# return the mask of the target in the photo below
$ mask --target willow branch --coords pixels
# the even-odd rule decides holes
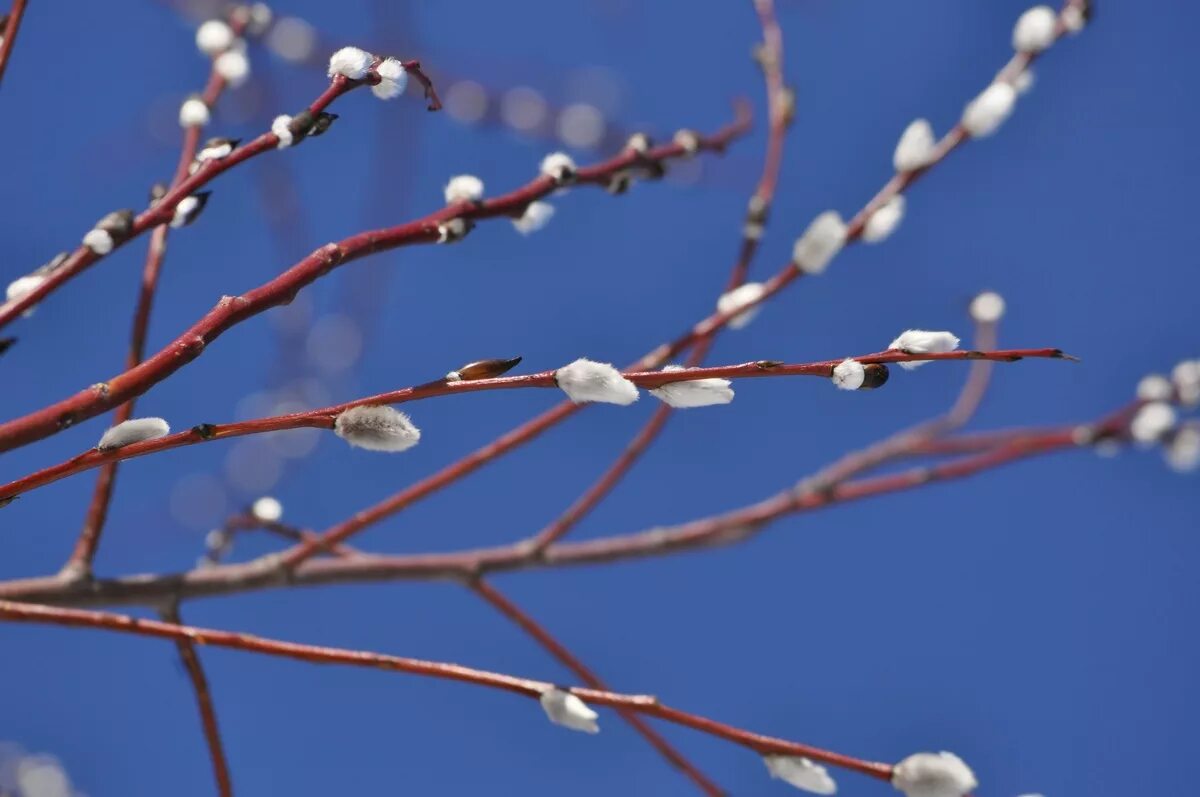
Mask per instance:
[[[107,464],[163,452],[172,449],[242,436],[302,428],[332,429],[339,414],[354,406],[396,404],[449,395],[497,390],[530,388],[553,389],[558,387],[554,369],[533,374],[464,381],[439,380],[320,409],[226,424],[200,424],[186,431],[113,449],[91,449],[63,462],[28,475],[0,487],[0,507],[21,495],[69,476]],[[804,376],[828,379],[842,358],[809,363],[785,364],[774,361],[753,361],[736,365],[695,368],[688,371],[650,371],[624,372],[624,377],[641,388],[656,388],[666,384],[709,378],[743,379],[771,377]],[[985,360],[1011,362],[1026,358],[1071,359],[1058,348],[987,350],[919,354],[893,350],[852,357],[865,365],[920,361]]]
[[[488,582],[478,578],[468,584],[473,592],[515,624],[565,666],[590,688],[605,691],[610,691],[608,686],[589,668],[541,625]],[[624,707],[617,707],[617,713],[658,752],[661,756],[685,775],[704,793],[710,795],[723,795],[723,791],[636,713]]]
[[[437,472],[357,513],[354,518],[364,518],[363,528],[393,515],[411,504],[452,484],[483,466],[536,439],[539,435],[575,414],[582,407],[568,401],[561,403],[505,433],[496,439]],[[763,283],[763,290],[759,298],[735,310],[713,313],[676,338],[653,349],[630,366],[630,370],[657,368],[682,352],[691,348],[725,326],[733,316],[770,299],[804,274],[794,263],[789,262]],[[929,163],[922,169],[898,174],[888,181],[848,223],[846,244],[851,245],[860,239],[867,220],[877,209],[914,184],[969,138],[959,123],[936,144]],[[1001,71],[998,79],[1012,80],[1033,62],[1037,53],[1019,53],[1012,58]],[[1064,30],[1060,16],[1055,36],[1062,37]],[[1063,8],[1079,5],[1075,0],[1067,0]]]
[[[181,636],[174,639],[181,660],[192,684],[210,757],[213,774],[219,797],[233,797],[232,781],[224,751],[215,709],[206,675],[192,641]],[[181,620],[177,606],[172,604],[162,612],[162,619],[168,624],[181,628]]]
[[[122,633],[182,641],[196,645],[208,645],[315,663],[350,665],[460,682],[509,692],[535,699],[555,685],[547,682],[470,668],[461,665],[368,652],[309,645],[220,630],[187,626],[111,613],[0,601],[0,619],[16,622],[27,622],[108,630]],[[857,758],[799,743],[758,734],[664,705],[653,696],[624,694],[572,686],[568,690],[590,704],[627,710],[663,719],[739,745],[762,755],[774,754],[803,756],[890,782],[892,766]]]
[[[556,179],[541,175],[523,187],[493,199],[455,203],[415,221],[385,229],[366,231],[321,247],[277,277],[243,295],[223,297],[211,311],[163,349],[132,369],[40,410],[0,425],[0,452],[31,443],[101,413],[142,393],[201,355],[204,349],[228,329],[277,305],[288,303],[301,289],[340,266],[374,253],[408,245],[436,243],[442,236],[439,227],[456,218],[466,222],[518,215],[532,202],[558,189]],[[614,175],[633,167],[659,164],[688,154],[683,144],[673,142],[643,152],[630,148],[604,162],[577,170],[576,184],[607,186]],[[730,141],[744,133],[749,125],[748,111],[740,104],[737,120],[710,136],[699,137],[699,150],[722,151]],[[241,151],[240,147],[229,157],[215,163],[224,163]]]
[[[18,32],[27,4],[26,0],[13,0],[10,10],[0,26],[0,81],[2,81],[11,53],[15,45]]]
[[[106,519],[115,487],[117,464],[114,460],[101,466],[80,534],[62,572],[69,577],[89,577]],[[168,224],[159,224],[152,232],[144,265],[125,366],[127,370],[141,362],[144,355],[150,316],[166,251],[169,228]],[[189,125],[185,129],[179,158],[169,189],[186,179],[199,145],[203,125]],[[212,67],[208,80],[201,94],[201,99],[207,107],[212,108],[226,87],[226,80]],[[117,408],[113,418],[114,426],[132,418],[136,401],[131,399]],[[245,14],[233,14],[229,24],[235,36],[241,35],[247,22]]]
[[[219,175],[252,158],[278,148],[279,138],[272,132],[268,131],[235,149],[225,158],[209,160],[136,217],[128,235],[114,242],[113,252],[148,231],[171,220],[179,202],[204,187]],[[81,245],[36,288],[19,299],[0,304],[0,329],[5,326],[48,295],[105,257]],[[333,78],[328,86],[305,110],[314,117],[327,108],[339,97],[359,87],[378,82],[378,76],[372,75],[362,80],[351,80],[339,75]],[[429,82],[417,61],[404,62],[405,70],[424,84]]]

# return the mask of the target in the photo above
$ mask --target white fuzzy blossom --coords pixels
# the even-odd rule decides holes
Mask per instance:
[[[863,240],[870,243],[880,242],[888,238],[899,225],[904,216],[906,205],[905,196],[897,194],[872,213],[865,223],[862,234]]]
[[[89,249],[94,253],[100,255],[105,255],[112,251],[114,244],[114,240],[111,234],[107,231],[95,228],[85,234],[82,240],[83,245]]]
[[[551,722],[573,730],[594,734],[600,732],[597,722],[598,714],[576,695],[557,688],[550,688],[541,693],[540,704]]]
[[[1065,30],[1069,33],[1073,35],[1077,34],[1083,30],[1087,22],[1084,12],[1077,6],[1073,4],[1063,10],[1061,17]]]
[[[805,757],[781,755],[766,755],[763,760],[772,778],[779,779],[799,789],[821,795],[831,795],[836,793],[837,785],[826,769]]]
[[[179,122],[182,127],[206,126],[210,120],[210,110],[204,101],[198,97],[193,96],[185,100],[181,105],[179,115]]]
[[[1130,435],[1136,442],[1146,445],[1156,443],[1175,426],[1177,419],[1177,413],[1171,405],[1163,402],[1152,402],[1141,407],[1131,421],[1129,429]]]
[[[201,211],[206,200],[206,196],[196,195],[190,195],[179,201],[174,210],[172,218],[169,224],[172,228],[181,228],[191,223]]]
[[[277,148],[281,149],[289,147],[293,144],[294,139],[294,135],[289,126],[293,120],[291,116],[284,114],[275,117],[271,126],[271,132],[278,137],[278,141]]]
[[[822,273],[845,244],[846,234],[846,226],[841,217],[836,211],[827,211],[818,215],[795,243],[793,249],[793,261],[796,267],[807,274],[814,275]]]
[[[539,230],[546,226],[555,214],[555,207],[547,202],[535,201],[527,205],[521,216],[511,221],[518,232],[525,235]]]
[[[994,82],[989,86],[965,107],[961,121],[967,132],[973,137],[979,138],[989,136],[996,132],[1003,123],[1011,114],[1015,106],[1016,90],[1009,82]]]
[[[862,386],[865,380],[865,365],[851,358],[847,358],[833,368],[831,380],[838,389],[847,390],[857,390]]]
[[[196,161],[202,163],[212,160],[219,160],[223,159],[231,154],[235,146],[234,142],[229,139],[213,139],[197,152],[196,157]]]
[[[19,300],[31,293],[47,281],[47,276],[40,274],[30,274],[16,279],[7,286],[6,295],[6,301],[10,302]],[[31,315],[33,311],[32,307],[25,311],[24,316]]]
[[[757,315],[761,308],[757,305],[749,307],[741,312],[736,311],[759,300],[765,294],[765,287],[762,283],[754,282],[747,282],[721,295],[717,302],[717,309],[721,314],[736,313],[728,320],[727,324],[730,329],[741,329],[751,322]]]
[[[1019,52],[1036,53],[1042,51],[1054,43],[1057,23],[1057,15],[1053,9],[1045,5],[1040,5],[1029,9],[1020,16],[1014,27],[1012,39],[1013,48]]]
[[[931,331],[911,329],[905,331],[890,343],[889,348],[912,354],[941,353],[953,351],[959,346],[959,338],[948,331]],[[925,364],[925,361],[908,361],[897,363],[903,368],[911,370]]]
[[[409,78],[407,71],[399,60],[390,57],[383,60],[374,71],[381,78],[379,83],[371,87],[372,93],[377,97],[384,100],[392,99],[403,94],[407,87]]]
[[[170,429],[168,423],[164,419],[155,417],[128,420],[109,428],[102,436],[96,447],[100,451],[114,450],[139,442],[160,438],[169,434]]]
[[[263,496],[254,501],[251,507],[251,513],[254,518],[262,522],[273,523],[280,520],[283,514],[283,507],[280,501],[271,496]]]
[[[1182,405],[1190,407],[1200,404],[1200,360],[1186,360],[1177,364],[1172,371],[1172,380],[1179,395],[1179,400]]]
[[[233,31],[227,23],[218,19],[213,19],[205,22],[198,27],[196,34],[196,45],[201,51],[210,56],[214,56],[229,48],[233,43],[236,37]]]
[[[464,201],[476,202],[482,199],[485,190],[483,181],[473,175],[464,175],[453,176],[444,188],[444,196],[447,204],[452,204]]]
[[[1179,429],[1165,448],[1164,455],[1169,466],[1174,470],[1181,473],[1193,471],[1200,467],[1200,428],[1193,426],[1186,426]]]
[[[1168,401],[1174,396],[1174,387],[1169,379],[1159,374],[1151,374],[1142,378],[1137,385],[1136,392],[1137,398],[1144,401]]]
[[[595,402],[629,405],[636,401],[639,395],[636,385],[627,379],[611,364],[594,362],[583,357],[555,371],[555,378],[558,385],[574,403]]]
[[[553,179],[559,183],[567,182],[573,177],[577,167],[575,162],[568,154],[561,152],[557,152],[547,155],[540,163],[540,173]]]
[[[734,397],[730,381],[722,378],[704,378],[670,383],[648,390],[652,395],[674,408],[689,408],[731,403]],[[689,369],[676,365],[668,365],[661,369],[665,372],[683,372]]]
[[[363,406],[349,408],[337,416],[334,427],[335,433],[352,446],[372,451],[401,452],[413,447],[420,441],[421,431],[413,424],[408,416],[387,405]]]
[[[929,122],[922,117],[910,123],[903,132],[894,151],[893,161],[896,172],[910,172],[927,166],[933,159],[935,148],[935,140],[933,130]]]
[[[977,295],[972,301],[969,307],[969,314],[975,322],[989,324],[998,322],[1004,315],[1006,304],[1002,296],[996,292],[986,291]]]
[[[348,46],[337,50],[330,58],[328,69],[328,77],[340,75],[356,80],[360,80],[366,76],[374,60],[374,56],[370,53],[359,48]]]
[[[964,797],[978,786],[976,778],[969,766],[954,754],[947,752],[936,753],[919,753],[909,756],[894,767],[892,782],[894,786],[908,797]]]
[[[243,84],[250,74],[250,62],[244,50],[240,49],[232,49],[221,54],[214,60],[213,67],[217,74],[227,82],[231,88],[237,88]]]

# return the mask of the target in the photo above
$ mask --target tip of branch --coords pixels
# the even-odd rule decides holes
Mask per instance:
[[[18,339],[15,337],[8,337],[6,338],[0,338],[0,356],[4,353],[16,343]]]
[[[1081,362],[1081,358],[1067,353],[1060,349],[1056,349],[1054,356],[1057,358],[1066,360],[1072,362]]]
[[[6,507],[20,497],[19,495],[14,495],[12,496],[4,497],[0,497],[0,508]]]

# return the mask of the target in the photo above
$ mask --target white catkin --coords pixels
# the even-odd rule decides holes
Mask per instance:
[[[936,753],[919,753],[909,756],[894,767],[892,782],[894,786],[908,797],[963,797],[979,786],[974,773],[960,758],[949,752]]]
[[[720,296],[717,302],[717,310],[722,313],[733,313],[745,306],[760,299],[765,292],[765,287],[762,283],[754,282],[748,282]],[[730,329],[741,329],[751,322],[758,314],[761,308],[758,304],[731,317],[727,323]]]
[[[551,178],[560,183],[567,181],[575,172],[577,167],[573,159],[565,153],[556,152],[548,155],[543,159],[540,165],[540,173]]]
[[[210,120],[210,112],[208,107],[199,97],[190,97],[181,104],[179,116],[180,127],[206,126]]]
[[[170,430],[168,423],[163,418],[149,417],[128,420],[112,427],[105,431],[96,447],[98,450],[105,451],[118,449],[134,443],[160,438],[169,434]]]
[[[7,286],[6,295],[6,301],[12,301],[19,300],[38,288],[46,281],[46,277],[39,274],[32,274],[17,278]]]
[[[823,273],[830,262],[844,246],[847,228],[840,215],[835,211],[827,211],[818,215],[795,243],[793,249],[793,261],[796,267],[807,274],[814,275]]]
[[[610,364],[595,362],[583,357],[555,371],[555,378],[558,385],[574,403],[595,402],[629,405],[636,401],[639,395],[637,387]]]
[[[333,77],[337,75],[341,75],[354,80],[360,80],[366,76],[374,59],[373,55],[359,48],[347,46],[338,50],[331,56],[328,68],[328,76]]]
[[[895,195],[875,211],[867,220],[863,228],[862,237],[865,242],[876,243],[887,240],[899,225],[904,216],[906,207],[906,201],[904,195]]]
[[[196,34],[196,42],[198,49],[210,56],[214,56],[230,47],[235,40],[235,36],[229,25],[222,20],[214,19],[205,22],[198,27]]]
[[[540,697],[540,703],[548,718],[554,723],[573,730],[594,734],[599,732],[597,721],[599,715],[578,697],[561,689],[551,688],[543,692]]]
[[[839,389],[852,391],[859,389],[865,381],[865,366],[856,360],[848,358],[834,367],[831,379],[834,385]]]
[[[555,207],[547,202],[535,201],[529,204],[521,216],[512,220],[515,229],[523,235],[527,235],[537,231],[546,226],[555,214]]]
[[[421,433],[408,416],[386,405],[352,407],[337,416],[334,428],[336,434],[352,446],[372,451],[391,452],[401,452],[413,447],[420,441]]]
[[[772,778],[782,780],[800,790],[822,795],[831,795],[836,793],[837,785],[826,769],[806,758],[798,756],[774,755],[766,755],[763,760]]]
[[[953,351],[958,347],[959,338],[948,331],[931,331],[911,329],[905,331],[890,343],[889,348],[903,351],[910,354],[943,353]],[[927,361],[909,361],[897,363],[906,370],[912,370],[927,363]]]
[[[961,121],[967,132],[973,137],[979,138],[989,136],[996,132],[1003,123],[1011,114],[1015,106],[1016,90],[1012,85],[1006,82],[994,82],[965,107]]]
[[[273,523],[279,521],[283,514],[283,507],[280,501],[271,496],[263,496],[253,502],[251,509],[251,513],[258,521]]]
[[[935,150],[935,140],[932,128],[928,121],[922,118],[912,121],[901,135],[893,155],[893,162],[895,170],[902,173],[916,170],[925,167],[932,162]]]
[[[372,92],[378,99],[389,100],[401,95],[407,88],[409,77],[406,70],[401,62],[394,58],[389,57],[383,60],[375,70],[380,78],[380,82],[370,88]]]
[[[235,49],[224,52],[215,59],[213,66],[215,71],[228,83],[231,88],[239,88],[250,75],[250,63],[245,51]]]
[[[1040,5],[1029,9],[1020,16],[1014,27],[1012,40],[1013,48],[1019,52],[1038,53],[1049,47],[1055,39],[1057,16],[1053,9],[1045,5]]]
[[[1170,442],[1165,448],[1164,455],[1169,466],[1174,470],[1180,473],[1185,473],[1193,471],[1200,467],[1200,428],[1193,426],[1187,426],[1179,429]]]
[[[444,188],[444,197],[447,204],[453,204],[464,201],[476,202],[482,199],[485,189],[483,181],[476,176],[464,174],[452,177]]]
[[[281,149],[286,148],[291,146],[294,140],[294,135],[290,128],[292,117],[288,115],[278,115],[273,121],[271,127],[271,132],[278,137],[278,141],[277,148]]]
[[[1168,401],[1174,396],[1174,388],[1171,382],[1167,377],[1157,374],[1149,374],[1139,381],[1136,390],[1137,398],[1144,401]]]
[[[972,301],[969,307],[969,316],[978,323],[996,323],[1003,317],[1005,310],[1005,301],[1000,294],[990,291],[986,291],[977,295]]]
[[[105,255],[112,251],[114,244],[114,240],[111,234],[104,230],[96,229],[92,229],[82,238],[82,244],[96,254],[101,255]]]
[[[1176,410],[1170,405],[1164,402],[1152,402],[1141,407],[1131,421],[1129,428],[1131,437],[1137,442],[1144,445],[1149,445],[1157,442],[1175,427],[1177,420]]]
[[[734,397],[730,380],[721,378],[704,378],[665,384],[648,390],[655,397],[674,408],[690,408],[731,403]],[[663,372],[686,372],[687,369],[677,365],[668,365],[663,368]]]

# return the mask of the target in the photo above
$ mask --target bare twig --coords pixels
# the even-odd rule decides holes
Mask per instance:
[[[0,25],[0,81],[2,81],[10,57],[15,44],[20,25],[26,9],[27,0],[13,0],[10,11],[5,17]]]

